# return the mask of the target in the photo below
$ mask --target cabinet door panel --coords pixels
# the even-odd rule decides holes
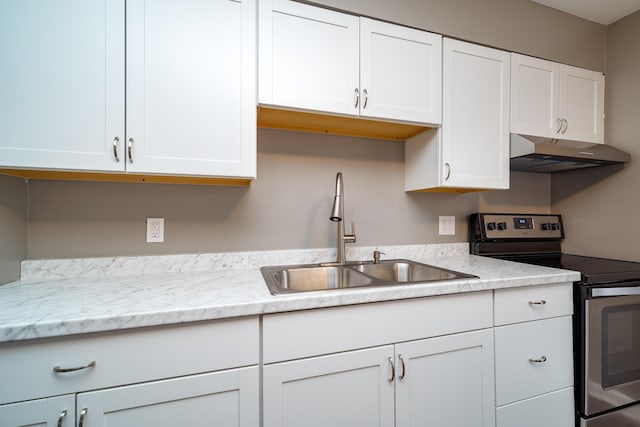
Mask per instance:
[[[444,40],[443,74],[443,125],[441,129],[443,141],[441,174],[444,186],[448,187],[505,189],[509,187],[509,153],[510,53],[449,39]]]
[[[603,143],[604,113],[604,77],[601,73],[564,65],[560,67],[563,72],[563,84],[561,88],[562,98],[564,102],[561,115],[566,119],[566,129],[562,135],[563,138],[594,143]]]
[[[354,115],[358,113],[358,107],[355,102],[355,91],[359,86],[359,50],[358,17],[340,13],[294,2],[280,0],[260,1],[259,92],[259,103]]]
[[[45,2],[34,0],[11,1],[0,0],[0,55],[2,62],[0,69],[0,127],[3,131],[0,143],[0,166],[57,169],[110,170],[123,170],[123,162],[117,162],[113,153],[114,138],[124,139],[124,0],[94,0],[81,1],[65,0]]]
[[[512,73],[511,96],[511,132],[539,136],[553,137],[559,128],[557,120],[558,114],[556,106],[558,99],[558,86],[559,82],[558,65],[550,61],[512,53],[511,60]]]
[[[360,108],[360,116],[437,124],[441,122],[442,70],[442,37],[439,35],[365,18],[360,18],[360,84],[363,97]]]
[[[127,3],[127,142],[132,141],[132,161],[127,161],[127,171],[132,172],[255,177],[255,4],[253,0],[236,1],[232,0],[164,0],[160,1],[132,0]]]
[[[396,381],[397,427],[422,426],[476,426],[489,427],[494,425],[493,341],[491,330],[478,331],[400,344],[396,345],[398,372],[399,376]]]
[[[389,358],[393,356],[393,346],[386,346],[377,348],[286,362],[265,366],[263,371],[264,427],[280,426],[295,427],[301,426],[312,427],[394,426],[394,395],[393,382],[388,381],[392,374]]]
[[[215,425],[223,426],[254,427],[258,425],[259,409],[259,394],[258,367],[252,367],[192,376],[79,394],[77,404],[79,418],[85,409],[85,427],[105,427],[109,426],[128,427],[170,427],[182,425],[195,427]]]
[[[5,427],[73,427],[75,419],[75,395],[64,395],[62,396],[54,397],[0,406],[0,425]]]
[[[496,413],[496,423],[497,427],[511,427],[515,426],[522,427],[569,427],[574,425],[574,389],[572,387],[564,389],[497,408]]]

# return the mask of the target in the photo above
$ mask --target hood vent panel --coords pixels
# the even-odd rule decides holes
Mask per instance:
[[[511,134],[511,171],[550,173],[630,162],[630,155],[622,150],[603,144],[590,144],[577,141],[561,140],[516,134]]]

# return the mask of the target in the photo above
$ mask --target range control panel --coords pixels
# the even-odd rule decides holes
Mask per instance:
[[[528,214],[478,214],[479,225],[484,238],[487,239],[505,239],[554,238],[558,239],[564,237],[562,223],[560,215]]]

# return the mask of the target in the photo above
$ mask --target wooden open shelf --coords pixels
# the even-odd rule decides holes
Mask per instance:
[[[278,109],[260,106],[258,110],[258,128],[265,128],[317,133],[344,136],[363,137],[377,139],[403,141],[430,129],[430,127],[420,125],[388,122],[365,119],[354,117],[337,116],[324,114]]]

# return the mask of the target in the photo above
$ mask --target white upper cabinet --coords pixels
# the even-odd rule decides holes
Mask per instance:
[[[511,132],[558,139],[565,139],[595,143],[603,143],[604,123],[604,74],[515,53],[512,55]]]
[[[509,188],[509,130],[510,54],[504,51],[446,38],[443,43],[443,112],[441,128],[425,132],[407,141],[405,147],[405,189],[409,191],[419,190],[453,192]]]
[[[255,178],[256,161],[255,0],[165,1],[119,0],[56,1],[52,2],[0,0],[0,53],[4,60],[0,72],[0,126],[6,131],[0,147],[0,166],[38,169]]]
[[[440,123],[441,116],[441,36],[426,32],[328,10],[287,0],[266,0],[260,2],[259,43],[259,103],[264,105],[345,115],[421,123]]]
[[[441,53],[442,49],[442,37],[436,34],[364,18],[360,18],[360,115],[366,117],[425,123],[441,123],[442,75]]]
[[[122,163],[118,164],[113,159],[113,143],[124,139],[124,46],[124,0],[91,0],[81,1],[61,0],[44,2],[35,0],[0,0],[0,55],[2,62],[0,69],[0,126],[3,136],[0,142],[0,166],[6,167],[96,170],[114,171],[123,169]]]
[[[127,151],[127,170],[131,172],[255,177],[256,138],[255,95],[255,6],[254,0],[214,0],[210,1],[188,0],[155,1],[127,0],[127,148],[132,145],[131,159]]]

